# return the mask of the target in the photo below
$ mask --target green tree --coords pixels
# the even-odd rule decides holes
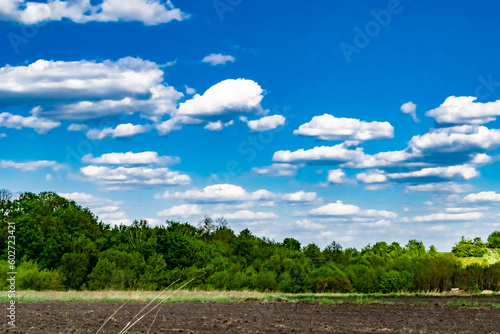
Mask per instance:
[[[496,232],[491,233],[488,238],[488,247],[491,248],[500,248],[500,231],[494,231]]]
[[[300,242],[295,239],[291,238],[285,238],[283,241],[282,245],[287,248],[292,250],[299,251],[300,251],[301,247],[301,246]]]

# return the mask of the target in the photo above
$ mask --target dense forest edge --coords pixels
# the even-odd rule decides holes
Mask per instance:
[[[247,228],[236,235],[223,217],[214,219],[207,216],[196,226],[167,220],[162,226],[150,226],[146,220],[135,221],[131,226],[110,226],[100,221],[90,210],[51,192],[33,193],[27,192],[14,196],[7,190],[0,190],[1,235],[0,290],[8,290],[7,272],[9,272],[8,245],[9,236],[15,236],[15,262],[17,269],[16,285],[18,290],[159,290],[177,281],[177,286],[192,279],[188,287],[204,290],[255,290],[265,292],[277,291],[289,293],[310,292],[348,292],[371,293],[442,291],[458,288],[471,292],[486,290],[500,291],[500,231],[493,232],[485,243],[479,238],[471,239],[461,238],[450,253],[438,253],[433,245],[427,249],[421,241],[411,239],[404,247],[397,243],[378,242],[359,250],[352,248],[343,249],[341,245],[334,241],[322,250],[313,243],[303,246],[294,238],[286,238],[281,242],[254,236]]]

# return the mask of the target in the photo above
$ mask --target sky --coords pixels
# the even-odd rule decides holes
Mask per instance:
[[[500,138],[500,44],[498,40],[500,3],[488,2],[478,6],[466,1],[319,1],[312,4],[296,1],[200,0],[3,0],[0,7],[0,187],[16,193],[52,191],[94,211],[105,224],[120,225],[146,218],[152,226],[171,220],[196,224],[205,216],[224,217],[236,232],[249,228],[254,235],[279,241],[292,236],[304,245],[314,242],[322,248],[336,240],[343,246],[360,248],[381,241],[402,243],[414,238],[448,252],[461,236],[485,238],[500,227],[500,176],[498,169]]]

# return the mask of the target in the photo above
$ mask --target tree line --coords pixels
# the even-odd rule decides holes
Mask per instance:
[[[52,192],[33,193],[25,192],[14,198],[9,191],[3,189],[0,193],[1,235],[0,239],[2,256],[0,267],[1,290],[7,288],[5,276],[8,271],[7,252],[8,222],[15,222],[17,281],[18,289],[44,290],[48,289],[65,290],[139,289],[158,290],[176,281],[183,282],[192,279],[191,288],[211,290],[248,290],[294,292],[359,292],[363,293],[409,291],[446,291],[456,287],[469,291],[500,290],[500,263],[463,265],[460,257],[480,256],[497,253],[500,246],[500,231],[493,232],[484,244],[479,237],[472,240],[462,238],[450,253],[438,253],[433,245],[427,249],[421,241],[411,240],[406,244],[379,242],[359,250],[352,248],[343,249],[341,245],[334,241],[322,250],[314,243],[303,246],[294,238],[286,238],[281,242],[255,236],[247,228],[236,235],[223,217],[213,219],[207,216],[196,226],[168,220],[162,226],[150,226],[145,220],[135,221],[129,226],[111,226],[103,223],[90,210]]]

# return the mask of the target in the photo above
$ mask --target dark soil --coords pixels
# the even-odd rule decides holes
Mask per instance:
[[[362,305],[347,303],[337,305],[279,302],[265,302],[251,301],[236,303],[210,303],[188,302],[164,304],[161,309],[149,333],[385,333],[500,333],[500,309],[491,307],[444,306],[429,299],[425,306],[412,303],[402,304],[400,298],[395,305],[375,304]],[[43,303],[21,303],[17,305],[17,313],[16,328],[8,327],[5,315],[0,329],[0,333],[95,333],[107,319],[123,303],[93,302],[45,302]],[[144,307],[146,303],[127,303],[106,325],[99,333],[118,333],[136,313]],[[127,333],[148,333],[148,329],[156,313],[156,308]]]

